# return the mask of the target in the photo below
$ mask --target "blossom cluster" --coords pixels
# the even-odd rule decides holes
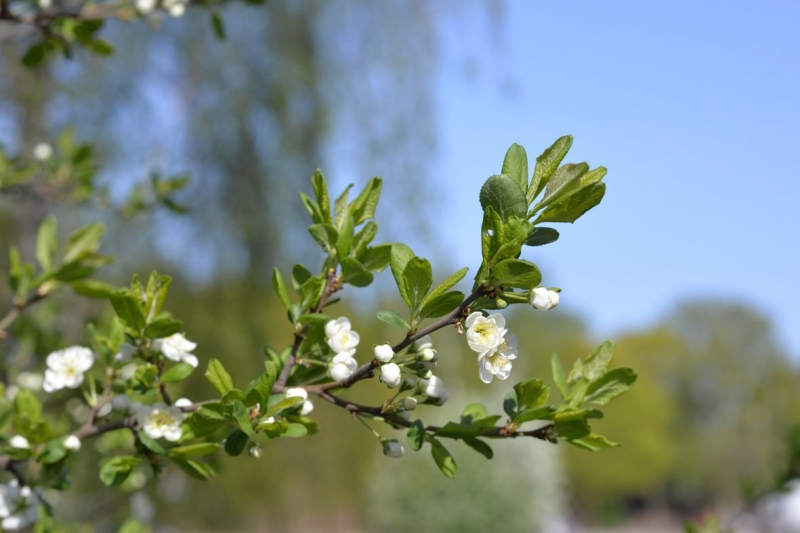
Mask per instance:
[[[2,520],[0,524],[3,530],[19,530],[27,528],[39,519],[38,498],[36,494],[27,486],[20,486],[17,480],[13,479],[9,483],[0,485],[0,517]]]
[[[328,345],[335,354],[329,364],[328,371],[332,379],[339,381],[347,378],[355,371],[358,365],[354,356],[360,340],[358,333],[353,330],[349,319],[345,317],[341,317],[330,321],[326,324],[325,331]]]
[[[517,342],[516,335],[507,333],[504,316],[496,313],[485,316],[480,312],[474,312],[468,316],[465,322],[467,329],[466,335],[468,346],[478,353],[479,378],[486,383],[491,383],[495,375],[502,380],[506,379],[510,374],[513,360],[517,357]]]

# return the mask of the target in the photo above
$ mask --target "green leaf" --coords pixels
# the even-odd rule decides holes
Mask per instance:
[[[453,311],[463,302],[465,295],[459,291],[454,291],[441,294],[434,298],[430,299],[426,299],[419,313],[420,318],[435,318],[443,316]]]
[[[310,279],[313,277],[312,273],[305,266],[301,264],[294,264],[292,271],[292,285],[294,289],[299,291],[302,286]]]
[[[488,459],[493,459],[493,451],[491,447],[485,442],[479,439],[475,438],[468,438],[462,441],[471,448],[479,453]]]
[[[556,171],[572,145],[573,139],[571,135],[567,135],[558,139],[536,159],[536,163],[531,183],[527,191],[527,203],[531,205],[534,200],[545,187],[553,174]]]
[[[323,219],[326,224],[331,224],[332,220],[330,210],[330,201],[326,181],[321,169],[317,169],[313,174],[311,180],[317,203],[319,206]]]
[[[573,387],[567,400],[569,406],[576,408],[583,404],[589,387],[591,383],[588,379],[581,377],[574,380]]]
[[[350,216],[350,212],[348,205],[349,192],[353,185],[349,184],[338,198],[334,201],[334,222],[336,227],[339,228],[346,218]]]
[[[36,67],[42,63],[46,56],[47,50],[46,41],[36,43],[29,47],[25,54],[23,55],[22,60],[23,65],[29,68]]]
[[[556,408],[552,406],[546,406],[523,411],[516,415],[513,420],[515,423],[520,424],[530,421],[539,420],[552,420],[556,413]]]
[[[366,251],[368,244],[373,240],[377,233],[378,229],[378,224],[373,221],[368,221],[360,231],[355,234],[351,243],[351,255],[357,258],[363,256]]]
[[[524,289],[532,289],[539,285],[541,281],[541,274],[537,266],[527,261],[518,259],[507,259],[495,265],[492,271],[492,276],[498,285],[502,285],[508,287]]]
[[[215,475],[213,468],[210,465],[189,459],[176,458],[172,458],[173,462],[186,473],[193,478],[204,481],[209,479]]]
[[[151,528],[144,524],[133,518],[129,518],[124,522],[120,528],[117,533],[151,533]]]
[[[71,235],[65,249],[63,260],[64,263],[69,263],[80,259],[87,254],[96,252],[99,246],[99,241],[105,230],[105,226],[101,223],[95,223],[79,229]]]
[[[552,228],[544,227],[536,227],[526,240],[524,244],[530,246],[542,246],[556,241],[559,237],[558,231]]]
[[[169,318],[161,318],[147,325],[144,330],[144,334],[147,338],[156,339],[168,337],[183,330],[183,323],[179,321]]]
[[[615,346],[611,341],[606,341],[601,345],[595,351],[583,360],[583,375],[591,381],[595,381],[606,373],[614,355],[615,350]]]
[[[307,435],[308,431],[305,425],[298,423],[289,423],[285,431],[281,436],[285,437],[298,438],[303,437]]]
[[[517,415],[517,401],[516,392],[513,390],[508,392],[504,398],[503,405],[504,412],[512,419]]]
[[[345,282],[357,287],[365,287],[371,284],[374,279],[374,275],[362,264],[358,260],[348,257],[341,260],[343,277]]]
[[[107,486],[119,486],[125,481],[134,467],[141,462],[141,459],[131,456],[119,456],[111,459],[102,466],[100,472],[100,480]]]
[[[332,226],[328,224],[313,224],[307,228],[309,233],[315,241],[321,245],[327,254],[332,255],[339,238],[339,232]]]
[[[605,192],[605,183],[599,182],[588,186],[552,204],[543,211],[535,221],[535,223],[544,222],[565,222],[572,223],[589,210],[599,204],[603,199]]]
[[[488,417],[489,415],[487,408],[483,404],[477,403],[471,403],[466,406],[460,417],[462,423],[469,424],[475,421]]]
[[[54,266],[55,256],[57,249],[57,222],[55,217],[50,215],[41,223],[38,230],[36,256],[43,270],[49,270]]]
[[[111,294],[109,298],[111,303],[120,319],[124,321],[127,325],[138,331],[142,329],[146,324],[145,318],[140,305],[140,301],[129,289],[122,289]]]
[[[93,40],[89,41],[83,43],[86,48],[93,53],[104,56],[108,56],[113,54],[115,50],[113,46],[109,43],[105,41],[98,39]]]
[[[102,299],[110,298],[111,294],[117,290],[116,287],[107,283],[95,280],[78,280],[70,283],[70,285],[77,294],[91,298]]]
[[[501,173],[509,176],[517,183],[522,191],[527,191],[528,185],[528,159],[525,149],[516,143],[511,145],[506,154],[504,160]]]
[[[430,262],[423,258],[415,257],[408,261],[403,271],[403,277],[405,284],[407,294],[411,302],[411,306],[415,311],[429,290],[433,280],[432,269]]]
[[[569,440],[570,443],[578,447],[592,451],[597,451],[603,449],[620,446],[620,444],[610,441],[604,437],[593,433],[579,439]]]
[[[484,184],[480,192],[479,200],[484,211],[491,206],[500,216],[504,222],[508,220],[510,216],[515,216],[522,219],[526,219],[527,205],[525,194],[522,188],[511,178],[505,175],[496,175],[489,178]]]
[[[236,429],[226,437],[224,444],[224,450],[227,455],[232,456],[239,456],[244,450],[249,440],[249,436],[239,429]]]
[[[276,266],[273,272],[272,281],[272,285],[273,289],[285,307],[288,309],[291,307],[291,302],[288,295],[283,279],[279,270]]]
[[[444,475],[449,478],[455,478],[458,472],[456,462],[448,450],[437,440],[432,438],[430,442],[432,446],[432,455],[436,464]]]
[[[556,353],[553,353],[551,357],[551,372],[555,384],[562,396],[562,397],[566,399],[569,393],[565,372],[559,357]]]
[[[197,457],[203,457],[216,454],[222,447],[220,444],[208,442],[209,443],[198,443],[175,447],[170,449],[170,454],[174,454]]]
[[[28,389],[20,389],[14,397],[14,404],[17,414],[22,417],[27,417],[30,421],[35,423],[41,419],[42,413],[42,406],[34,393]]]
[[[368,269],[372,271],[380,272],[390,265],[392,244],[384,244],[368,248],[358,257],[359,261]]]
[[[336,253],[340,260],[350,255],[351,246],[354,236],[355,223],[353,217],[344,217],[344,219],[338,227],[338,238],[335,245]]]
[[[447,278],[430,293],[422,303],[423,307],[431,300],[445,293],[462,279],[463,279],[469,269],[465,267],[457,271]]]
[[[539,379],[531,379],[519,383],[514,386],[516,394],[518,407],[518,411],[532,410],[538,408],[548,401],[549,393],[549,388]]]
[[[137,435],[138,440],[150,451],[159,455],[166,455],[166,449],[144,432],[140,431]]]
[[[448,422],[447,424],[436,431],[435,434],[438,437],[461,439],[469,437],[475,437],[479,435],[483,432],[483,426],[475,424],[463,424],[452,422]]]
[[[219,360],[215,359],[211,359],[208,364],[208,367],[205,376],[211,384],[218,392],[222,396],[234,388],[231,377]]]
[[[211,12],[211,19],[212,27],[217,38],[222,41],[225,40],[225,30],[223,22],[220,14],[216,12]]]
[[[67,456],[68,452],[62,439],[58,438],[47,443],[39,456],[39,461],[45,464],[53,464],[60,461]]]
[[[160,379],[161,383],[174,383],[182,381],[190,375],[194,371],[194,367],[184,362],[179,362],[163,373]]]
[[[379,199],[382,187],[382,180],[374,176],[368,183],[363,190],[350,206],[350,214],[354,219],[356,226],[367,220],[374,217],[375,210]]]
[[[249,436],[252,437],[254,434],[252,423],[249,416],[248,410],[242,401],[237,400],[233,404],[233,408],[232,413],[234,420],[239,428]]]
[[[633,384],[637,380],[637,375],[631,368],[615,368],[606,373],[601,377],[591,383],[588,387],[584,401],[601,405],[608,403],[609,401],[626,392]]]
[[[559,435],[565,439],[570,440],[580,439],[591,434],[591,430],[589,424],[585,418],[577,418],[570,416],[562,416],[561,414],[557,414],[555,418],[555,430]]]
[[[416,256],[411,249],[406,245],[401,243],[394,243],[391,248],[390,257],[390,266],[399,291],[400,295],[409,307],[412,308],[412,303],[406,288],[406,283],[403,274],[408,262]]]
[[[582,176],[589,172],[589,165],[584,162],[576,164],[566,164],[562,166],[553,174],[546,187],[543,199],[534,207],[532,211],[536,211],[540,208],[555,202],[561,198],[574,191],[579,184]]]
[[[421,420],[418,419],[413,422],[407,433],[407,438],[410,448],[415,451],[419,451],[423,445],[425,434],[425,426]]]
[[[245,391],[245,405],[249,406],[253,406],[257,403],[263,407],[268,404],[272,389],[278,376],[277,365],[270,361],[266,363],[266,371],[253,381],[251,383]]]
[[[299,195],[304,206],[307,211],[315,224],[322,224],[324,221],[320,206],[313,200],[304,193],[300,191]]]
[[[377,312],[377,318],[382,321],[386,323],[406,330],[410,329],[410,325],[397,313],[391,310],[381,310]]]
[[[320,313],[306,313],[297,318],[297,322],[304,325],[311,324],[315,323],[328,322],[330,318],[328,315]]]

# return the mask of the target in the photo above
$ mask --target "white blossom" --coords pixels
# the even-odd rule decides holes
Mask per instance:
[[[191,406],[193,403],[190,399],[183,397],[182,397],[173,402],[174,407],[183,408]]]
[[[2,521],[0,524],[4,530],[18,530],[26,528],[38,520],[39,516],[38,509],[38,502],[36,496],[30,488],[26,486],[20,487],[17,480],[13,479],[8,484],[0,485],[0,517]]]
[[[559,293],[544,287],[536,287],[531,292],[529,296],[529,302],[537,310],[548,310],[557,306],[560,299]]]
[[[76,435],[70,435],[64,439],[64,446],[69,450],[73,452],[79,451],[81,447],[81,441]]]
[[[426,347],[419,352],[419,356],[422,361],[429,362],[435,362],[438,358],[436,350],[432,349],[433,348]]]
[[[177,18],[182,16],[185,12],[187,0],[163,0],[163,5],[164,9],[166,9],[170,16]]]
[[[437,376],[432,376],[428,379],[423,379],[419,380],[419,388],[422,393],[431,398],[439,398],[446,394],[447,392],[444,386],[442,379]]]
[[[152,344],[153,349],[160,352],[167,358],[174,361],[184,362],[196,368],[199,362],[195,355],[190,353],[196,348],[197,344],[190,341],[181,333],[177,333],[168,337],[154,340]]]
[[[158,0],[136,0],[136,9],[142,14],[147,15],[151,13],[155,8]]]
[[[401,369],[396,363],[389,363],[381,366],[380,371],[380,380],[384,382],[389,388],[395,388],[401,383]]]
[[[16,382],[19,387],[28,389],[33,391],[37,391],[41,390],[43,382],[43,374],[36,372],[20,372],[17,377]]]
[[[413,346],[415,351],[419,352],[427,348],[432,348],[433,344],[432,339],[430,335],[426,335],[414,341]]]
[[[179,440],[182,435],[181,423],[183,419],[183,414],[179,407],[172,406],[168,406],[162,403],[157,403],[150,406],[141,406],[136,409],[136,417],[143,431],[150,437],[154,439],[163,438],[172,442]]]
[[[45,10],[49,8],[52,4],[52,0],[39,0],[39,5],[41,9]],[[49,148],[49,145],[45,145],[48,146]]]
[[[509,377],[512,366],[511,361],[517,357],[517,338],[515,334],[508,334],[503,343],[498,347],[497,351],[491,354],[483,354],[478,356],[479,373],[480,379],[485,383],[491,383],[495,375],[499,379],[504,380]]]
[[[465,324],[468,328],[466,334],[468,344],[471,349],[477,352],[481,355],[489,355],[495,352],[499,346],[503,343],[503,339],[506,332],[505,325],[505,320],[503,316],[495,313],[485,317],[479,312],[474,312],[467,317]]]
[[[30,444],[28,439],[20,435],[16,435],[9,438],[9,443],[11,447],[19,449],[30,449]]]
[[[46,161],[52,157],[53,151],[52,147],[46,143],[40,143],[35,146],[33,150],[33,154],[36,159],[40,161]],[[45,8],[49,6],[42,5],[42,8]]]
[[[415,409],[418,403],[415,397],[406,397],[403,401],[403,406],[405,410],[410,411]]]
[[[351,329],[351,324],[348,318],[344,317],[337,318],[339,319],[329,321],[326,325],[325,332],[326,330],[327,343],[334,352],[338,353],[355,350],[360,340],[359,334]]]
[[[332,360],[329,365],[329,374],[333,380],[340,381],[350,376],[357,368],[358,364],[353,355],[356,350],[348,350],[337,354]]]
[[[387,456],[393,458],[398,458],[402,456],[404,452],[404,448],[399,441],[393,439],[383,441],[383,453]]]
[[[382,344],[374,347],[374,358],[380,362],[384,363],[388,363],[393,359],[395,354],[390,345],[388,344]]]
[[[300,408],[300,412],[301,416],[305,416],[309,414],[313,411],[314,407],[312,402],[308,398],[308,394],[306,390],[302,388],[288,388],[285,392],[285,397],[288,398],[297,397],[302,399],[302,402],[299,402]]]
[[[85,373],[94,364],[94,354],[89,348],[74,346],[50,353],[46,358],[47,368],[44,375],[43,388],[46,392],[51,392],[65,388],[78,388],[83,382]]]

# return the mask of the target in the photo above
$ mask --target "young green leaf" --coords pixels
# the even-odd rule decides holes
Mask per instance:
[[[144,330],[144,335],[151,339],[155,339],[167,337],[182,331],[183,327],[182,322],[169,318],[161,318],[147,325]]]
[[[563,398],[567,399],[569,392],[565,372],[559,357],[556,353],[553,353],[551,357],[551,372],[555,384]]]
[[[517,183],[522,191],[527,191],[528,185],[528,159],[525,149],[516,143],[511,145],[506,154],[504,160],[501,173],[509,176]]]
[[[462,279],[463,279],[468,271],[467,266],[454,273],[446,279],[429,294],[422,303],[423,307],[430,301],[446,292]]]
[[[382,321],[386,323],[406,330],[410,329],[410,325],[397,313],[391,310],[381,310],[377,312],[377,318]]]
[[[160,379],[161,382],[166,383],[174,383],[182,381],[190,375],[194,371],[194,367],[184,362],[180,362],[175,365],[163,373]]]
[[[403,277],[405,284],[407,294],[411,302],[410,306],[416,311],[427,293],[432,283],[432,268],[430,262],[423,258],[415,257],[408,261],[403,271]]]
[[[584,401],[601,405],[608,403],[609,401],[626,392],[633,384],[637,378],[636,372],[629,368],[616,368],[609,371],[589,385],[587,389]]]
[[[410,448],[415,451],[419,451],[421,448],[424,441],[425,433],[425,426],[421,420],[417,419],[409,429],[407,433],[407,438]]]
[[[291,302],[288,295],[282,276],[278,268],[276,266],[273,272],[272,281],[272,285],[273,289],[285,307],[288,309],[291,307]]]
[[[507,259],[495,265],[492,271],[492,276],[497,285],[502,285],[508,287],[524,289],[532,289],[539,285],[541,281],[541,274],[537,266],[527,261],[518,259]]]
[[[328,193],[327,184],[324,176],[321,170],[317,169],[313,174],[311,180],[317,203],[323,218],[323,222],[331,225],[332,221],[330,210],[330,201]]]
[[[531,183],[527,190],[527,203],[530,205],[545,187],[553,174],[556,171],[572,145],[573,139],[571,135],[567,135],[559,138],[536,159],[536,163]]]
[[[518,406],[518,411],[532,410],[541,406],[546,403],[549,396],[549,388],[539,379],[531,379],[519,383],[514,386],[516,394]]]
[[[99,241],[105,230],[105,226],[101,223],[95,223],[79,229],[71,235],[65,249],[63,260],[64,263],[69,263],[77,260],[81,258],[86,254],[96,252],[99,245]]]
[[[50,215],[41,223],[38,230],[36,256],[43,270],[48,270],[53,269],[57,247],[57,222],[55,217]]]
[[[463,424],[470,424],[474,421],[485,418],[489,416],[487,408],[483,404],[477,403],[471,403],[466,406],[460,417]]]
[[[591,381],[595,381],[606,373],[614,355],[615,350],[615,346],[611,341],[606,341],[583,360],[583,375]]]
[[[244,450],[249,440],[249,436],[239,429],[236,429],[227,436],[224,443],[224,450],[227,455],[232,456],[239,456]]]
[[[390,257],[390,264],[393,276],[396,282],[400,295],[409,307],[412,308],[412,303],[406,288],[406,284],[403,273],[408,263],[415,255],[411,249],[407,245],[400,243],[394,243],[391,248]]]
[[[599,182],[590,185],[570,195],[565,197],[546,208],[533,223],[548,222],[563,222],[572,223],[588,211],[599,204],[603,199],[605,192],[605,183]]]
[[[620,444],[610,441],[606,438],[600,435],[592,433],[579,439],[575,439],[568,441],[572,444],[578,447],[591,451],[596,451],[612,447],[619,447]]]
[[[491,447],[485,442],[477,438],[467,438],[462,441],[471,448],[479,453],[488,459],[493,459],[493,452]]]
[[[342,268],[342,274],[345,282],[357,287],[365,287],[371,284],[374,279],[374,275],[362,264],[356,259],[350,257],[346,257],[341,260]]]
[[[367,248],[356,257],[366,268],[372,271],[380,272],[389,266],[391,259],[391,252],[393,245],[389,244],[385,244]]]
[[[147,324],[140,304],[140,301],[135,292],[126,289],[122,289],[111,294],[109,298],[119,318],[132,328],[139,331]]]
[[[100,472],[100,478],[103,483],[108,486],[119,486],[125,481],[131,472],[134,466],[140,463],[141,459],[131,456],[119,456],[111,459],[102,466]]]
[[[437,296],[431,299],[426,298],[420,310],[419,315],[421,319],[430,318],[437,318],[445,315],[456,309],[463,301],[465,297],[464,293],[457,291],[451,291]]]
[[[225,369],[221,362],[216,359],[211,359],[208,364],[208,367],[205,376],[211,384],[218,392],[221,396],[234,389],[231,377]]]
[[[527,205],[525,194],[519,184],[509,177],[505,175],[496,175],[491,177],[486,181],[481,189],[479,197],[481,205],[484,211],[490,206],[499,214],[503,221],[507,221],[510,216],[515,216],[522,219],[526,219]]]
[[[374,176],[368,183],[363,190],[350,206],[350,212],[354,219],[356,226],[367,220],[374,217],[375,210],[379,199],[382,187],[382,180]]]
[[[450,453],[437,439],[431,438],[432,456],[436,464],[444,475],[449,478],[456,478],[458,470],[454,459]]]
[[[213,455],[217,453],[222,448],[220,444],[208,442],[209,443],[198,443],[175,447],[170,449],[170,453],[173,454],[196,457],[203,457]]]
[[[350,217],[350,210],[348,204],[349,192],[353,185],[349,184],[338,198],[334,201],[334,223],[335,227],[340,228],[345,218]]]
[[[556,241],[559,237],[558,231],[552,228],[544,227],[536,227],[529,235],[524,244],[528,246],[542,246]]]
[[[313,224],[307,228],[309,233],[319,245],[321,245],[327,254],[332,254],[340,235],[336,229],[328,224]]]

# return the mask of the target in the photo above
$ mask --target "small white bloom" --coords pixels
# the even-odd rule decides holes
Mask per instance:
[[[48,368],[45,372],[43,384],[43,389],[49,393],[64,388],[78,388],[84,381],[84,373],[94,364],[94,354],[89,348],[74,346],[50,353],[47,357],[46,361]]]
[[[37,521],[39,517],[38,508],[38,502],[36,496],[30,488],[26,486],[20,487],[17,480],[13,479],[8,484],[0,485],[0,517],[2,521],[0,524],[4,530],[18,530],[26,528]]]
[[[437,351],[431,348],[424,348],[419,352],[419,356],[422,361],[429,362],[436,361],[438,357],[437,356]]]
[[[351,329],[351,324],[348,318],[344,317],[337,318],[339,319],[329,321],[326,325],[326,331],[327,343],[334,352],[338,353],[353,350],[356,348],[360,340],[359,334]]]
[[[557,306],[560,299],[559,293],[544,287],[536,287],[531,292],[529,296],[529,302],[537,310],[548,310]]]
[[[405,410],[410,411],[415,409],[418,403],[415,397],[406,397],[403,401],[403,406]]]
[[[11,447],[19,449],[30,449],[30,444],[28,440],[24,437],[20,435],[15,435],[9,439],[9,443]]]
[[[415,351],[419,352],[427,348],[432,348],[433,344],[432,339],[430,335],[425,335],[419,339],[414,342],[413,345]]]
[[[22,372],[18,374],[16,381],[19,387],[28,389],[33,391],[37,391],[41,390],[43,382],[43,374],[36,372]]]
[[[495,375],[502,380],[507,379],[510,374],[512,367],[511,361],[517,357],[517,338],[515,334],[508,334],[495,353],[479,355],[478,360],[480,379],[485,383],[491,383]]]
[[[179,3],[172,6],[167,9],[169,15],[175,18],[181,17],[185,12],[186,7],[184,3]]]
[[[261,423],[264,424],[273,424],[277,421],[276,420],[274,416],[270,416],[261,420]]]
[[[153,350],[161,352],[166,358],[176,361],[184,362],[196,368],[199,362],[197,357],[190,353],[196,348],[197,344],[190,341],[181,333],[177,333],[168,337],[154,340],[152,344]]]
[[[402,456],[404,452],[403,446],[395,439],[383,441],[383,453],[387,456],[393,458],[398,458]]]
[[[430,398],[432,401],[433,405],[440,406],[444,404],[449,398],[449,392],[448,390],[444,390],[441,394],[441,396],[434,398]]]
[[[81,441],[76,435],[70,435],[64,439],[64,446],[69,450],[73,452],[79,451],[81,447]]]
[[[505,325],[505,320],[503,316],[495,313],[485,317],[479,311],[469,315],[464,323],[468,328],[466,334],[468,344],[470,348],[482,355],[487,355],[495,352],[499,346],[503,343],[503,339],[506,332]]]
[[[154,439],[163,438],[172,442],[179,440],[182,435],[181,422],[183,419],[183,414],[179,408],[174,406],[168,406],[162,403],[157,403],[150,406],[142,406],[137,409],[136,417],[143,431],[150,437]]]
[[[136,0],[136,8],[141,14],[146,15],[150,14],[154,10],[156,6],[156,0]]]
[[[45,10],[49,8],[52,4],[52,0],[39,0],[39,5],[41,9]]]
[[[53,151],[52,147],[46,143],[39,143],[34,147],[33,154],[36,159],[40,161],[46,161],[52,157]],[[49,6],[42,5],[42,8],[44,9]]]
[[[396,363],[387,363],[380,367],[380,380],[384,382],[389,388],[395,388],[401,383],[401,369]]]
[[[428,379],[421,379],[419,382],[419,388],[422,393],[431,398],[440,398],[447,393],[442,380],[437,376],[432,376]]]
[[[308,394],[306,390],[302,388],[288,388],[285,392],[285,397],[288,398],[294,398],[292,397],[302,398],[303,401],[307,400]]]
[[[344,354],[338,354],[331,362],[329,366],[329,373],[332,379],[339,381],[346,379],[357,369],[358,365],[356,360],[352,357],[347,357],[339,358],[339,356]]]
[[[394,357],[395,353],[394,352],[389,344],[382,344],[374,347],[374,356],[376,360],[383,363],[387,363],[391,361]]]
[[[312,412],[314,408],[314,407],[313,403],[309,400],[307,400],[303,402],[303,403],[300,410],[300,415],[302,416],[306,416]]]
[[[182,408],[188,407],[192,405],[193,403],[190,399],[183,397],[185,398],[180,398],[176,400],[173,404],[175,407]]]

